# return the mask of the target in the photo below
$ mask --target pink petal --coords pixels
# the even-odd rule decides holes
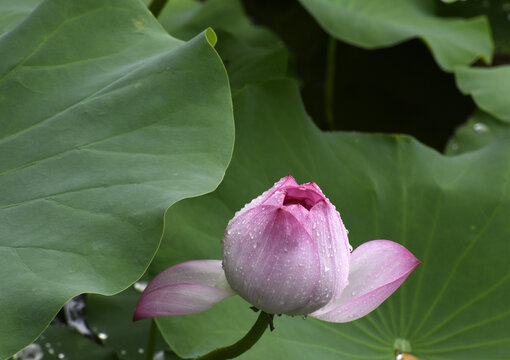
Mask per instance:
[[[333,302],[309,315],[322,320],[333,322],[347,322],[363,317],[375,309],[399,287],[407,277],[420,263],[406,248],[397,243],[386,240],[376,240],[361,244],[351,255],[351,262],[349,276],[349,283],[338,300]]]
[[[220,301],[235,294],[226,281],[220,260],[196,260],[182,263],[171,267],[157,275],[150,283],[142,294],[134,313],[133,321],[145,318],[190,314],[205,311]]]
[[[268,190],[244,206],[240,211],[236,213],[236,216],[248,211],[253,208],[260,205],[271,205],[278,206],[282,205],[285,197],[285,192],[281,191],[283,187],[292,186],[298,186],[294,178],[290,174],[280,179],[278,182],[277,182]]]
[[[234,218],[229,224],[223,240],[223,254],[225,273],[231,287],[243,298],[258,308],[266,312],[274,314],[286,314],[290,315],[307,314],[320,308],[330,300],[324,296],[324,286],[320,286],[320,263],[316,243],[295,216],[288,211],[286,207],[279,207],[264,205],[260,205]]]
[[[322,194],[314,190],[308,188],[304,186],[294,186],[290,187],[285,187],[286,192],[283,204],[285,206],[293,204],[301,204],[305,209],[309,210],[316,204],[321,201],[325,198]]]
[[[347,286],[348,281],[350,262],[350,246],[348,240],[347,232],[338,213],[333,205],[326,198],[314,206],[307,215],[307,220],[303,222],[304,225],[311,238],[315,240],[318,248],[321,272],[321,277],[322,285],[328,289],[328,302],[339,297],[343,290]]]

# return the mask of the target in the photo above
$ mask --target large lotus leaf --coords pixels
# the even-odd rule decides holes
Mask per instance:
[[[113,294],[126,288],[144,272],[158,247],[163,228],[163,214],[170,205],[181,199],[209,192],[217,186],[223,175],[232,151],[233,129],[231,98],[225,70],[212,45],[215,37],[211,29],[186,44],[169,36],[138,0],[93,0],[81,1],[51,0],[45,2],[20,24],[0,37],[0,225],[0,272],[2,276],[0,298],[0,359],[9,356],[37,337],[48,324],[66,300],[82,292]]]
[[[23,19],[42,1],[39,0],[2,0],[0,3],[0,35],[6,32]]]
[[[491,143],[496,139],[504,132],[510,129],[510,124],[502,121],[478,109],[468,120],[466,123],[456,129],[454,135],[449,141],[445,149],[445,154],[450,155],[457,155],[476,150],[481,148]]]
[[[207,27],[212,27],[218,35],[219,40],[217,45],[217,49],[226,66],[233,91],[240,89],[247,83],[259,82],[282,77],[287,73],[288,54],[282,42],[271,32],[265,28],[253,25],[246,16],[239,0],[210,0],[203,2],[196,0],[169,0],[158,18],[160,22],[171,35],[184,40],[190,39]]]
[[[494,0],[488,1],[484,0],[468,1],[458,1],[454,4],[447,3],[453,1],[436,1],[438,13],[444,16],[454,16],[471,17],[483,14],[487,16],[489,20],[495,44],[495,56],[494,61],[496,62],[500,60],[498,53],[508,55],[510,51],[509,33],[510,29],[510,3],[506,0]]]
[[[460,67],[455,70],[456,79],[458,86],[464,94],[470,94],[479,108],[506,122],[510,122],[510,66],[497,66],[489,68],[469,67]]]
[[[421,38],[430,48],[435,59],[441,68],[451,72],[456,65],[466,65],[479,58],[491,62],[493,46],[489,24],[485,16],[469,19],[443,18],[436,15],[434,0],[391,0],[387,1],[371,0],[300,0],[301,4],[311,13],[322,27],[334,37],[355,45],[370,49],[390,46],[412,38]]]
[[[228,220],[247,202],[268,188],[281,177],[291,172],[299,182],[316,181],[336,206],[350,232],[350,241],[355,247],[370,239],[389,239],[403,244],[423,262],[395,294],[373,313],[352,323],[334,324],[307,318],[282,316],[275,319],[276,331],[265,334],[260,342],[241,359],[395,359],[395,347],[427,360],[451,359],[480,360],[508,359],[510,351],[510,312],[506,301],[510,295],[509,240],[510,193],[510,134],[504,135],[484,149],[449,158],[404,135],[379,135],[319,131],[305,113],[296,84],[288,80],[247,87],[234,98],[236,122],[236,147],[232,162],[220,187],[210,195],[181,202],[167,212],[167,227],[162,245],[150,269],[152,275],[180,261],[205,258],[221,258],[220,241]],[[248,308],[249,304],[235,296],[200,314],[157,319],[166,340],[180,356],[189,357],[229,344],[241,337],[255,320],[256,315]]]

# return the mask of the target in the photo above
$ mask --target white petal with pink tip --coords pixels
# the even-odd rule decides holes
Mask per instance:
[[[420,263],[406,248],[399,244],[388,240],[376,240],[361,244],[351,255],[351,261],[349,273],[349,283],[337,300],[309,315],[315,318],[331,322],[347,322],[363,317],[375,309],[397,289],[407,277]]]
[[[205,311],[220,301],[235,294],[226,281],[220,260],[197,260],[179,264],[169,268],[153,279],[143,293],[134,314],[134,320],[153,317],[190,314]]]

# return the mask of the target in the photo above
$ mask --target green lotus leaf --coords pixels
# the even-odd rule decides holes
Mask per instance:
[[[361,1],[353,0],[300,0],[301,3],[327,32],[336,38],[357,46],[369,49],[391,46],[413,38],[420,38],[426,43],[439,66],[446,71],[452,71],[456,65],[467,65],[480,58],[490,63],[492,56],[493,46],[489,22],[485,16],[481,16],[469,19],[439,17],[435,12],[434,0],[392,0],[388,1],[370,0]]]
[[[478,107],[501,120],[506,122],[510,122],[510,66],[496,66],[491,68],[469,67],[458,67],[455,71],[456,79],[458,86],[463,93],[471,95]]]
[[[239,0],[210,0],[203,2],[196,0],[175,0],[168,1],[158,19],[165,28],[171,35],[183,40],[188,40],[208,27],[212,27],[218,35],[219,41],[216,48],[226,66],[233,92],[237,91],[247,83],[261,82],[285,76],[287,72],[288,56],[287,50],[279,38],[266,28],[253,25],[248,19]]]
[[[445,154],[450,155],[457,155],[472,151],[477,150],[493,142],[504,132],[510,129],[510,124],[502,121],[478,109],[469,119],[466,123],[456,129],[454,136],[449,141],[445,149]]]
[[[0,295],[0,358],[6,358],[36,339],[67,300],[80,293],[114,294],[126,288],[142,275],[156,252],[163,229],[163,215],[168,207],[181,199],[206,193],[214,189],[222,178],[232,152],[233,138],[232,104],[226,72],[212,45],[215,35],[210,29],[186,43],[170,37],[142,4],[136,0],[91,0],[83,1],[49,0],[44,2],[20,24],[0,37],[0,222],[0,244],[2,284]]]
[[[30,14],[33,10],[41,1],[39,0],[3,0],[0,4],[0,35],[8,31],[17,24],[23,19]]]
[[[347,132],[320,132],[305,113],[296,84],[291,81],[275,81],[260,85],[248,86],[234,97],[236,124],[236,146],[232,162],[222,183],[215,192],[200,198],[186,200],[171,208],[166,217],[167,225],[163,242],[149,270],[152,275],[176,263],[194,259],[221,259],[221,239],[227,223],[242,206],[271,186],[277,180],[290,173],[301,183],[312,181],[317,183],[339,211],[350,233],[350,242],[354,247],[373,239],[388,239],[401,243],[423,262],[398,291],[370,315],[354,322],[341,324],[328,323],[309,318],[283,316],[275,318],[276,331],[265,333],[260,341],[240,359],[395,359],[395,350],[403,350],[421,359],[434,360],[485,360],[507,359],[510,352],[510,314],[506,300],[510,296],[509,241],[510,193],[510,134],[506,133],[480,150],[452,157],[445,156],[404,135],[384,135]],[[157,320],[164,337],[176,353],[185,358],[205,353],[217,347],[229,345],[245,334],[257,316],[240,297],[233,297],[200,314],[162,318]]]
[[[456,1],[455,3],[443,0],[441,1],[436,1],[436,7],[437,11],[441,16],[458,17],[472,17],[482,15],[486,15],[490,23],[491,30],[495,44],[494,62],[498,63],[502,60],[508,62],[508,54],[510,54],[509,32],[510,28],[510,2],[507,0],[499,0],[487,1],[483,0],[475,1]]]

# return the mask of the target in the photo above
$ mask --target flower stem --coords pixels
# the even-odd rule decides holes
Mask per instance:
[[[337,41],[334,37],[330,36],[329,38],[327,54],[327,60],[325,78],[325,98],[324,96],[325,104],[325,114],[327,123],[330,130],[335,130],[336,126],[335,125],[333,103],[335,79],[336,48]]]
[[[242,354],[248,350],[258,341],[270,324],[271,319],[271,315],[264,312],[261,312],[257,320],[248,333],[244,337],[234,344],[226,347],[220,348],[197,358],[194,360],[221,360],[234,358]]]
[[[153,13],[154,17],[158,17],[161,11],[165,5],[167,1],[168,0],[152,0],[149,6],[149,10]]]
[[[153,358],[155,353],[158,335],[158,331],[156,323],[152,318],[151,324],[148,343],[146,351],[146,360],[153,360]]]

